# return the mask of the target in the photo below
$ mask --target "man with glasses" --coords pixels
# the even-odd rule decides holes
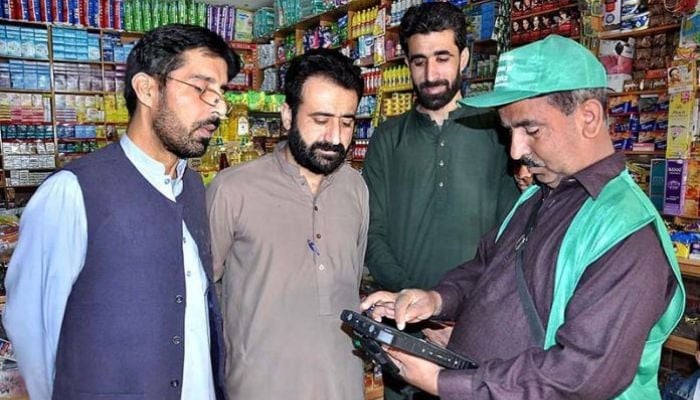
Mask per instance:
[[[203,184],[198,174],[186,167],[186,159],[204,154],[211,136],[228,110],[222,96],[223,86],[239,72],[240,61],[222,38],[206,29],[187,25],[165,25],[146,34],[128,56],[124,95],[130,116],[126,134],[119,141],[71,163],[47,179],[28,203],[21,220],[21,236],[6,277],[7,299],[4,323],[15,350],[18,364],[32,399],[92,399],[135,398],[158,399],[222,399],[223,363],[221,318],[212,286],[212,264]]]
[[[212,232],[212,249],[215,277],[222,282],[222,304],[227,348],[226,389],[230,399],[354,400],[363,398],[362,361],[353,354],[352,339],[341,330],[340,312],[344,309],[359,309],[359,285],[366,242],[369,213],[367,189],[360,175],[343,161],[353,136],[356,110],[363,91],[361,72],[348,58],[333,50],[322,49],[308,52],[291,61],[286,77],[286,101],[282,109],[282,121],[288,132],[288,141],[280,144],[273,153],[219,173],[207,190],[207,204]]]

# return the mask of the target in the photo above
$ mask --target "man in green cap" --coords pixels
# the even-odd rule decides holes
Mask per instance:
[[[685,296],[678,266],[665,225],[645,194],[635,185],[625,168],[623,155],[614,152],[606,123],[606,74],[600,62],[583,45],[555,35],[501,55],[494,91],[462,102],[475,107],[496,107],[512,138],[511,157],[526,164],[538,183],[524,192],[499,229],[483,237],[476,258],[449,272],[433,290],[408,289],[399,293],[377,292],[363,301],[362,309],[372,309],[373,318],[392,317],[400,328],[410,323],[430,318],[457,320],[447,348],[470,357],[480,365],[476,370],[449,370],[390,348],[388,352],[406,381],[443,399],[660,399],[657,378],[661,347],[682,314]]]

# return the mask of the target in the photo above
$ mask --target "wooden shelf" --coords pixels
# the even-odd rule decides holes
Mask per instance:
[[[78,60],[58,59],[54,58],[53,61],[54,64],[58,63],[75,64],[85,64],[98,65],[102,65],[104,61],[98,60]]]
[[[53,93],[49,90],[31,89],[26,89],[6,88],[0,88],[0,92],[3,93],[20,93],[41,94],[49,94]]]
[[[645,151],[640,151],[626,150],[624,151],[623,151],[625,155],[630,156],[660,156],[660,157],[664,156],[666,152],[665,150]]]
[[[399,56],[388,59],[385,60],[385,63],[389,63],[404,62],[405,58],[406,57],[402,55],[400,56]]]
[[[638,91],[618,92],[608,93],[608,97],[615,97],[629,95],[636,95],[663,94],[667,93],[667,88],[663,88],[665,89],[660,89],[646,90]]]
[[[535,16],[554,13],[560,10],[563,10],[571,8],[578,7],[578,2],[573,2],[573,3],[565,5],[560,6],[555,8],[538,11],[523,15],[511,18],[511,21],[516,21],[527,18]]]
[[[700,261],[696,260],[687,259],[679,258],[678,260],[681,272],[685,276],[691,277],[700,278]]]
[[[382,88],[381,91],[383,93],[405,92],[409,92],[413,90],[413,89],[414,88],[405,86],[403,87],[398,87],[386,88]]]
[[[273,112],[268,111],[248,110],[248,112],[249,116],[258,117],[280,117],[281,115],[281,111]]]
[[[694,219],[692,220],[700,219],[700,216],[682,215],[673,215],[661,214],[666,217],[670,217],[686,219]],[[679,259],[682,260],[687,260],[685,259]]]
[[[116,94],[113,92],[96,91],[84,90],[85,91],[78,90],[55,90],[54,93],[57,94],[78,95],[95,95]]]
[[[308,17],[288,26],[281,28],[274,32],[274,37],[282,37],[292,33],[298,30],[305,30],[313,27],[319,25],[321,21],[336,20],[341,16],[346,14],[350,11],[357,11],[381,4],[379,0],[353,0],[342,6],[333,8],[333,9],[318,15]]]
[[[467,9],[470,7],[472,7],[487,3],[494,1],[492,0],[477,0],[479,1],[470,2],[463,7],[463,9]]]
[[[678,29],[680,28],[680,24],[673,24],[667,25],[638,30],[620,31],[598,32],[598,39],[615,39],[631,37],[644,36],[666,31]]]
[[[668,340],[664,343],[664,347],[668,349],[690,355],[694,355],[698,349],[698,345],[697,341],[690,339],[672,335],[668,338]]]
[[[40,62],[47,62],[47,64],[50,60],[48,58],[26,57],[22,56],[0,55],[0,59],[17,60],[35,61]]]
[[[486,39],[474,40],[471,45],[478,47],[483,46],[496,46],[498,42],[494,39],[488,38],[490,39]]]

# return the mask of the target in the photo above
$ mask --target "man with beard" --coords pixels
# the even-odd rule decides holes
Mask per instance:
[[[128,56],[124,93],[130,118],[126,133],[120,141],[70,163],[46,180],[37,191],[25,209],[20,225],[21,236],[8,270],[6,281],[7,299],[4,324],[15,349],[18,364],[32,399],[103,399],[126,398],[167,399],[223,399],[223,345],[220,314],[213,289],[211,257],[204,188],[199,174],[187,168],[185,158],[201,156],[227,107],[222,95],[223,86],[238,73],[241,63],[221,37],[204,28],[187,25],[167,25],[146,33]]]
[[[341,328],[340,314],[343,309],[359,309],[359,287],[366,244],[369,213],[367,188],[359,174],[343,161],[353,136],[356,110],[363,91],[361,72],[348,58],[333,50],[319,48],[291,60],[285,81],[286,102],[282,109],[282,123],[288,131],[288,141],[280,143],[272,153],[250,162],[219,172],[207,190],[207,205],[211,227],[215,278],[220,279],[227,351],[226,388],[230,399],[346,400],[363,398],[363,378],[361,361],[353,352],[352,340]]]
[[[388,352],[406,381],[445,400],[478,399],[502,400],[523,399],[569,400],[573,399],[660,400],[657,380],[663,344],[683,314],[685,303],[680,271],[666,225],[645,193],[636,185],[626,168],[624,155],[614,151],[607,123],[607,78],[605,68],[594,54],[576,41],[553,34],[544,39],[500,55],[494,91],[463,100],[474,107],[497,107],[504,125],[511,133],[510,155],[525,164],[537,182],[523,193],[498,230],[491,231],[481,239],[476,257],[451,271],[431,290],[405,289],[399,293],[375,292],[362,302],[375,319],[394,318],[398,327],[429,318],[451,319],[457,321],[447,347],[476,361],[480,367],[466,370],[443,369],[430,361],[388,348]],[[570,68],[571,60],[576,60],[576,68]]]
[[[435,2],[410,8],[401,21],[400,40],[406,54],[417,99],[415,106],[405,114],[385,122],[376,129],[368,150],[363,172],[370,194],[370,222],[366,263],[372,275],[382,287],[394,291],[410,287],[428,288],[437,283],[444,273],[474,256],[480,236],[497,225],[517,197],[517,189],[508,171],[507,153],[495,129],[499,124],[495,113],[469,108],[458,108],[457,101],[461,99],[461,71],[467,66],[469,54],[466,44],[466,21],[462,11],[449,3]],[[397,398],[390,389],[386,391],[388,399]]]

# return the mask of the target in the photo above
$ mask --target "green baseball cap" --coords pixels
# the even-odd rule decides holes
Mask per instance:
[[[501,54],[495,79],[494,90],[484,94],[466,98],[458,101],[462,104],[479,108],[500,106],[554,92],[591,88],[604,88],[608,86],[605,68],[590,50],[573,40],[557,35],[551,35],[543,39]]]

